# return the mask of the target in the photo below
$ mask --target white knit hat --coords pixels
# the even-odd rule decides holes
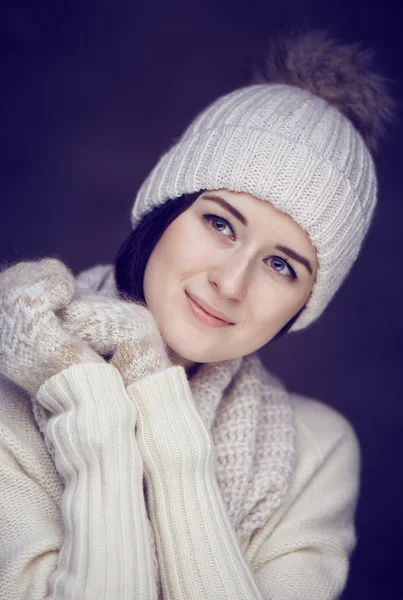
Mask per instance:
[[[154,207],[179,196],[207,189],[227,189],[237,192],[246,192],[269,202],[278,209],[290,215],[308,234],[317,251],[319,267],[312,293],[305,308],[292,327],[291,331],[303,329],[319,317],[338,289],[354,263],[372,219],[377,197],[377,181],[372,157],[363,139],[351,122],[336,107],[317,95],[293,85],[268,83],[245,87],[218,99],[194,120],[179,140],[159,161],[139,190],[132,212],[133,227]]]

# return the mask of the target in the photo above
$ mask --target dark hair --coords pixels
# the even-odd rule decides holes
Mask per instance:
[[[115,278],[117,288],[121,296],[130,298],[136,302],[145,304],[143,286],[144,274],[148,260],[154,248],[169,225],[194,202],[203,191],[203,189],[195,193],[185,194],[175,199],[167,200],[164,204],[155,207],[144,216],[119,249],[115,262]],[[272,339],[272,341],[282,337],[290,329],[305,307],[304,305]]]
[[[115,278],[118,291],[123,296],[127,296],[136,302],[145,303],[143,287],[144,274],[148,260],[154,248],[170,224],[194,202],[204,190],[191,194],[185,194],[175,199],[167,200],[164,204],[154,207],[152,211],[144,216],[120,248],[115,263]]]

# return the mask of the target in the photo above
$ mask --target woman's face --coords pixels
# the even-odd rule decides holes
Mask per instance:
[[[172,354],[175,363],[188,367],[195,363],[216,362],[246,355],[264,346],[305,304],[313,287],[317,266],[316,252],[307,235],[288,215],[277,210],[269,202],[261,200],[247,193],[237,193],[222,189],[203,192],[193,204],[170,224],[155,247],[148,261],[144,278],[144,294],[147,305],[158,322],[161,333]],[[208,317],[198,303],[210,312],[216,312],[224,321]]]

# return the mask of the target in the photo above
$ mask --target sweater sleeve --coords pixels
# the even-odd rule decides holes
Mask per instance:
[[[295,411],[298,461],[292,484],[284,504],[256,534],[246,550],[260,585],[266,597],[284,600],[336,600],[341,597],[348,576],[349,558],[356,545],[356,537],[354,521],[359,489],[360,467],[360,452],[358,440],[350,423],[336,411],[322,403],[302,397],[295,397]]]
[[[143,470],[142,461],[134,434],[137,412],[128,397],[119,373],[112,365],[96,363],[72,366],[48,380],[39,390],[37,399],[51,414],[44,434],[53,449],[56,468],[64,484],[61,500],[61,523],[50,522],[51,502],[44,491],[11,460],[2,460],[1,468],[0,503],[7,511],[0,516],[0,525],[7,533],[0,546],[0,596],[11,600],[23,598],[30,600],[48,598],[109,600],[113,598],[139,600],[156,598],[156,585],[147,528],[148,523],[143,492]]]
[[[263,600],[251,570],[245,561],[231,525],[216,480],[213,442],[196,409],[184,368],[175,366],[145,378],[127,388],[138,410],[137,437],[145,468],[150,517],[155,534],[164,600],[217,600]]]

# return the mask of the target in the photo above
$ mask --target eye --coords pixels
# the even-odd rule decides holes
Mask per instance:
[[[208,227],[228,237],[228,233],[235,238],[235,232],[231,224],[226,219],[213,214],[204,214],[203,217],[204,221],[208,223]],[[227,228],[230,232],[225,233]]]
[[[214,214],[203,214],[203,219],[207,224],[208,228],[213,230],[216,232],[225,236],[234,238],[236,237],[234,228],[227,219]],[[270,266],[278,275],[288,277],[291,281],[298,280],[297,275],[286,257],[274,256],[268,259],[268,263]]]
[[[283,258],[278,256],[274,256],[269,259],[269,264],[278,274],[283,275],[289,277],[294,280],[296,280],[297,276],[294,270],[286,258]]]

